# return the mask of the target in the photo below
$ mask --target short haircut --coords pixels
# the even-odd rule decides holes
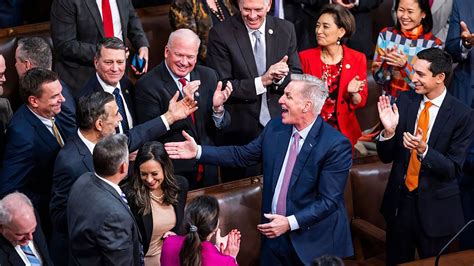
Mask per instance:
[[[124,50],[122,51],[126,52],[127,48],[123,41],[116,37],[108,37],[100,40],[97,44],[96,49],[95,58],[100,58],[101,56],[101,51],[103,48],[119,50]]]
[[[168,48],[173,46],[172,45],[173,41],[178,38],[185,39],[189,42],[192,41],[194,41],[199,49],[200,43],[201,41],[199,37],[196,33],[189,29],[183,28],[181,28],[170,33],[167,44]]]
[[[450,54],[445,51],[438,48],[429,48],[419,52],[416,57],[419,59],[428,61],[430,64],[429,70],[433,73],[433,77],[441,73],[445,73],[445,83],[450,76],[452,72],[453,62]]]
[[[88,130],[93,129],[96,121],[101,118],[107,118],[105,107],[106,104],[115,100],[113,95],[102,90],[84,96],[79,99],[78,104],[76,110],[76,123],[79,129]]]
[[[113,134],[115,135],[108,136],[99,141],[95,146],[93,153],[93,163],[95,171],[98,175],[105,178],[116,174],[121,164],[128,163],[128,157],[129,153],[128,146],[128,139],[126,135],[122,134]]]
[[[52,51],[50,45],[43,38],[39,37],[27,37],[21,39],[18,41],[19,55],[19,59],[23,61],[29,60],[34,67],[38,67],[51,70],[52,68]]]
[[[0,202],[0,225],[8,225],[12,221],[14,213],[20,211],[26,212],[28,211],[32,212],[30,214],[34,215],[34,209],[32,204],[30,200],[27,196],[22,193],[18,192],[14,192],[5,196]]]
[[[342,39],[347,39],[351,37],[355,32],[356,28],[356,24],[355,19],[351,12],[347,9],[337,4],[327,4],[322,7],[316,20],[316,21],[324,14],[330,14],[333,16],[335,23],[339,28],[343,28],[345,30],[345,34]]]
[[[423,31],[425,34],[432,31],[433,25],[433,19],[430,6],[428,0],[415,0],[418,4],[421,10],[421,11],[425,13],[425,18],[421,20],[421,25],[423,25]],[[395,12],[397,12],[399,6],[400,0],[395,0]],[[399,31],[401,27],[401,26],[397,18],[396,27]]]
[[[328,95],[328,89],[326,83],[318,78],[314,76],[307,74],[291,74],[291,81],[299,81],[303,83],[303,87],[301,89],[302,96],[307,99],[310,99],[313,103],[313,111],[315,115],[319,115],[323,106]]]
[[[26,105],[30,96],[41,97],[43,92],[42,88],[43,84],[53,82],[58,80],[58,75],[54,72],[50,70],[42,68],[32,68],[26,72],[24,77],[20,81],[20,88],[19,92],[22,99]]]

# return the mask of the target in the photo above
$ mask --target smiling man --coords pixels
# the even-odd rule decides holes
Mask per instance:
[[[44,236],[41,230],[41,228],[37,227],[37,223],[33,207],[31,201],[22,193],[15,192],[4,197],[0,202],[0,265],[54,265],[50,259]]]
[[[280,110],[278,99],[283,93],[284,88],[289,81],[286,77],[291,73],[302,73],[301,67],[297,52],[297,46],[294,26],[290,22],[267,15],[271,7],[272,1],[268,0],[239,0],[240,13],[216,25],[210,30],[208,46],[207,64],[218,72],[220,78],[231,82],[234,89],[231,99],[226,106],[233,119],[230,126],[224,130],[217,144],[222,145],[244,145],[259,135],[263,128],[270,119],[279,116]],[[239,170],[233,169],[225,172],[224,176],[242,177],[261,174],[261,166]],[[239,172],[238,176],[231,174]]]
[[[420,258],[435,256],[439,251],[464,223],[458,184],[456,177],[460,175],[474,127],[472,110],[446,92],[445,82],[452,70],[452,60],[448,53],[436,48],[429,48],[418,53],[414,68],[415,73],[412,79],[415,85],[415,90],[400,94],[396,104],[391,106],[388,96],[381,96],[378,105],[379,115],[384,128],[377,142],[377,148],[380,159],[384,162],[393,164],[381,208],[387,224],[387,266],[415,260],[415,247]]]
[[[0,196],[17,190],[24,193],[30,198],[39,214],[44,232],[47,238],[51,231],[48,212],[48,203],[50,198],[52,173],[55,159],[65,140],[64,134],[65,126],[55,120],[55,116],[60,113],[63,101],[62,88],[56,73],[42,68],[33,68],[27,72],[20,82],[20,94],[24,103],[14,114],[7,129],[6,143],[3,166],[0,170]]]
[[[196,96],[198,103],[198,110],[187,118],[172,125],[169,132],[158,140],[164,143],[184,140],[180,131],[185,130],[202,144],[213,145],[216,133],[222,128],[230,124],[230,116],[224,108],[224,104],[232,92],[232,84],[228,83],[222,89],[222,83],[218,81],[218,76],[215,71],[207,67],[196,64],[200,43],[199,37],[192,31],[188,29],[180,29],[171,33],[164,51],[165,60],[142,77],[136,84],[136,97],[137,119],[140,124],[166,112],[168,108],[168,103],[172,96],[179,91],[180,95],[184,95],[186,91]],[[175,172],[187,178],[191,189],[217,184],[217,167],[199,165],[193,160],[173,161]]]
[[[309,265],[315,258],[325,255],[344,257],[352,256],[353,252],[348,220],[344,204],[344,190],[352,160],[352,149],[349,140],[338,131],[323,121],[319,114],[328,92],[325,83],[313,76],[294,74],[283,95],[279,98],[281,118],[272,119],[257,138],[245,146],[228,146],[220,147],[200,146],[188,135],[184,133],[186,142],[166,143],[165,147],[171,158],[178,159],[198,158],[199,163],[211,163],[223,166],[247,167],[263,161],[263,179],[262,212],[264,216],[257,228],[263,236],[262,240],[261,265]]]

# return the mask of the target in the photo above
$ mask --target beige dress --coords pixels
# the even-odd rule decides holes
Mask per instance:
[[[151,207],[153,223],[153,230],[149,247],[147,254],[145,256],[145,266],[159,266],[163,242],[162,237],[164,233],[169,231],[175,226],[176,222],[176,215],[172,205],[161,204],[161,199],[159,202],[156,198],[152,197],[151,203]]]

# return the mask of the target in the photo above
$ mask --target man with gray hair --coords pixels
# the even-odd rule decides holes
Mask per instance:
[[[51,46],[46,41],[46,40],[40,37],[28,37],[19,39],[15,53],[15,68],[20,79],[23,78],[27,71],[33,68],[41,68],[51,70],[52,68],[52,53]],[[64,81],[60,80],[62,88],[62,94],[65,99],[61,106],[61,111],[55,118],[57,123],[63,125],[66,130],[63,132],[67,140],[75,131],[76,127],[75,114],[76,106],[70,89]]]
[[[93,160],[95,173],[89,172],[81,176],[72,187],[68,202],[67,217],[72,260],[74,265],[141,265],[142,253],[138,228],[131,212],[124,194],[118,184],[127,176],[129,164],[127,138],[124,134],[116,134],[105,138],[98,142],[93,151]]]
[[[170,158],[179,159],[197,158],[199,163],[212,163],[223,166],[233,166],[244,167],[263,162],[263,191],[262,202],[263,223],[256,228],[264,235],[261,256],[261,265],[297,265],[310,264],[314,259],[323,255],[332,255],[340,257],[352,256],[353,251],[347,215],[344,205],[344,191],[348,173],[352,163],[352,148],[349,140],[323,120],[319,115],[328,93],[324,82],[310,75],[294,75],[279,100],[282,109],[281,118],[272,119],[257,138],[245,146],[230,146],[218,147],[200,146],[187,134],[183,133],[187,141],[164,144]]]
[[[230,123],[230,116],[224,109],[224,104],[232,91],[232,86],[230,82],[225,85],[218,81],[218,74],[213,70],[204,66],[196,65],[200,42],[199,37],[192,31],[188,29],[180,29],[171,33],[164,51],[165,60],[142,77],[136,84],[136,91],[135,104],[137,111],[137,119],[140,124],[166,112],[168,108],[168,103],[175,93],[179,91],[182,96],[187,90],[192,95],[196,95],[199,109],[187,118],[174,124],[170,129],[169,133],[159,139],[162,143],[184,140],[181,133],[184,129],[200,143],[207,145],[214,145],[215,134]],[[184,176],[189,180],[190,189],[217,184],[217,167],[209,165],[198,165],[193,159],[184,161],[173,161],[174,167],[177,174]]]
[[[15,192],[4,197],[0,202],[0,265],[54,265],[50,259],[45,239],[40,226],[37,225],[34,209],[30,200],[23,193]]]

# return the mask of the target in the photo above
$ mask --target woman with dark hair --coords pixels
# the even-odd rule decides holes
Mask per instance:
[[[173,166],[162,144],[155,141],[146,143],[140,148],[135,159],[133,176],[124,189],[128,199],[130,207],[136,219],[142,238],[143,251],[145,255],[145,265],[160,265],[161,250],[163,243],[163,239],[170,235],[179,233],[182,220],[188,187],[187,181],[184,177],[178,176],[174,176]]]
[[[364,54],[348,48],[344,43],[355,31],[355,23],[353,15],[345,8],[339,5],[330,4],[323,7],[320,12],[316,25],[315,32],[317,37],[318,47],[300,52],[300,59],[304,73],[313,75],[325,81],[328,87],[329,94],[323,107],[320,114],[323,119],[346,136],[351,142],[353,146],[361,135],[361,130],[354,110],[365,106],[368,93],[366,78],[366,58]]]
[[[216,239],[220,237],[219,222],[219,206],[216,198],[211,196],[203,195],[195,198],[187,206],[183,225],[187,232],[186,236],[171,236],[166,239],[163,245],[163,250],[161,260],[162,266],[169,266],[190,265],[194,266],[219,265],[237,265],[236,258],[240,248],[240,232],[235,229],[228,234],[223,242],[217,243],[219,249],[210,242],[211,238],[217,233]]]
[[[227,18],[237,13],[237,9],[234,5],[232,0],[173,0],[171,3],[169,16],[171,27],[175,30],[182,28],[186,28],[195,32],[199,37],[201,41],[198,58],[201,63],[205,62],[207,51],[207,45],[209,32],[212,26],[223,21]]]
[[[418,52],[428,48],[435,47],[442,48],[442,41],[434,36],[431,32],[433,25],[433,20],[428,0],[396,0],[395,7],[397,19],[397,23],[395,28],[390,27],[382,29],[378,37],[377,44],[372,65],[372,71],[375,81],[379,84],[383,86],[383,93],[389,96],[393,102],[398,96],[400,92],[409,90],[410,88],[414,89],[414,84],[411,79],[414,73],[413,64],[416,59],[416,55]]]

